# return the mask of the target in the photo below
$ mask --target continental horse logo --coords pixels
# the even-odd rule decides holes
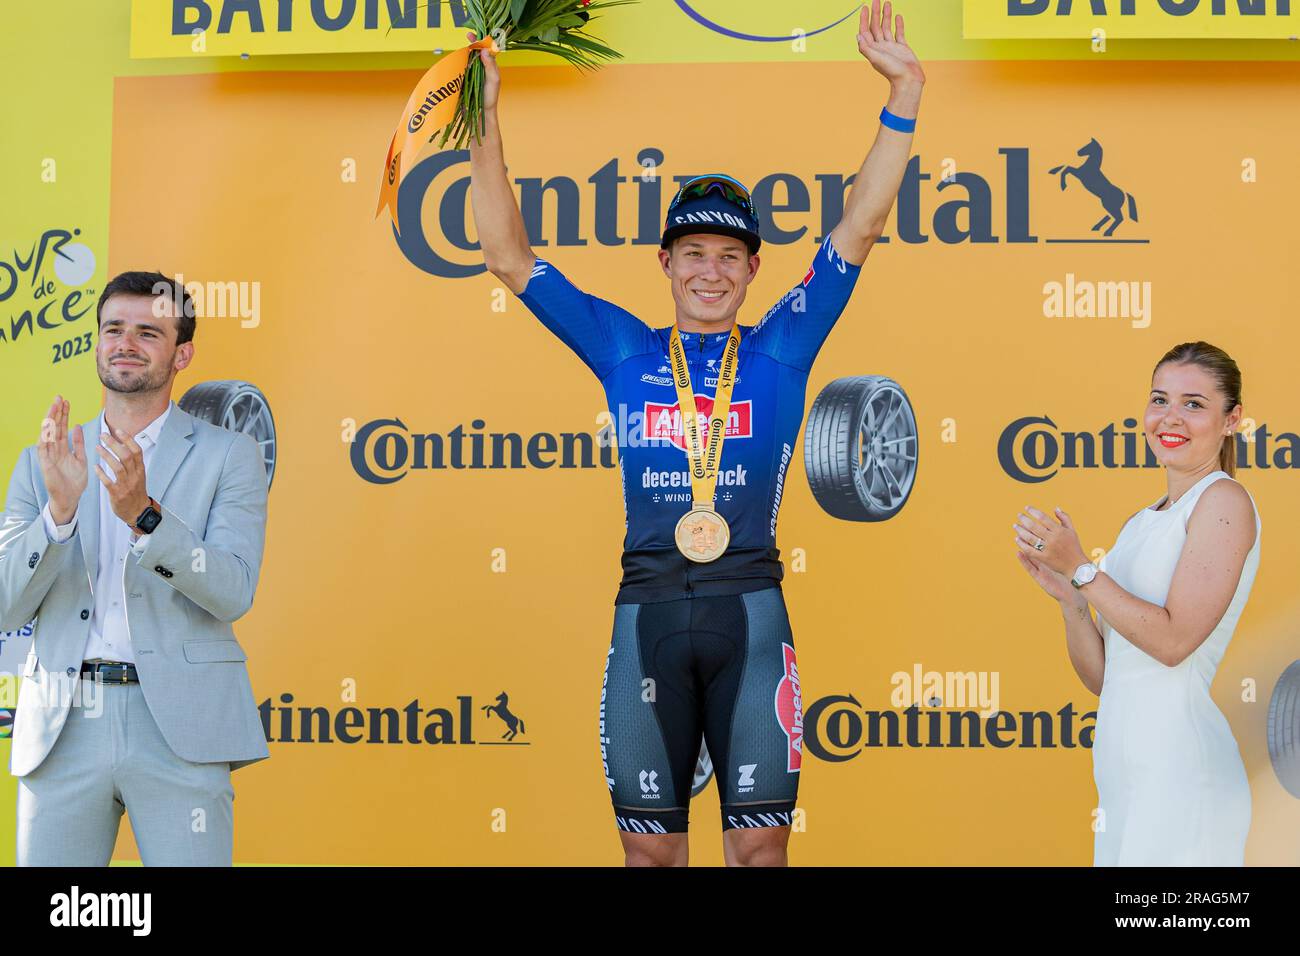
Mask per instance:
[[[1111,183],[1101,170],[1103,150],[1097,139],[1093,138],[1078,151],[1078,155],[1085,157],[1085,161],[1077,166],[1059,165],[1049,170],[1049,175],[1059,175],[1061,191],[1066,189],[1068,176],[1073,175],[1085,189],[1098,198],[1106,214],[1091,228],[1095,232],[1110,223],[1103,235],[1108,238],[1125,219],[1124,208],[1127,198],[1127,218],[1138,222],[1138,214],[1133,196]]]
[[[494,712],[506,725],[507,731],[501,736],[505,741],[513,740],[517,733],[526,732],[524,721],[512,713],[508,706],[508,695],[504,691],[496,697],[496,705],[485,705],[480,708],[487,713],[489,719]]]

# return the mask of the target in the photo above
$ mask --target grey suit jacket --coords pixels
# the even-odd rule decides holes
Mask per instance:
[[[161,431],[146,474],[147,491],[162,506],[163,518],[140,555],[129,552],[124,567],[124,594],[130,640],[144,697],[164,738],[177,755],[192,762],[230,762],[232,770],[270,756],[245,665],[246,657],[230,625],[250,609],[263,555],[268,485],[261,453],[254,438],[198,420],[174,405]],[[89,636],[99,531],[98,418],[82,426],[89,481],[80,500],[76,531],[65,543],[49,542],[40,512],[48,499],[34,445],[23,449],[10,482],[0,534],[0,631],[15,629],[38,617],[12,727],[11,772],[20,777],[37,768],[52,749],[66,721]]]

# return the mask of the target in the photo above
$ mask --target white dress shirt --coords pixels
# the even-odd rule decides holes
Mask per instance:
[[[125,609],[124,566],[128,555],[143,553],[150,537],[143,534],[132,544],[134,529],[116,515],[112,509],[107,488],[92,470],[93,480],[99,481],[99,530],[97,568],[93,575],[93,610],[90,633],[84,656],[85,660],[101,659],[134,663]],[[173,406],[169,400],[167,409],[134,438],[141,449],[146,474],[163,425]],[[55,525],[48,501],[42,511],[46,534],[51,542],[65,542],[75,532],[79,510],[67,524]],[[116,481],[115,475],[93,448],[86,448],[86,454],[94,456],[111,481]],[[102,410],[97,420],[100,436],[105,433],[104,414]]]

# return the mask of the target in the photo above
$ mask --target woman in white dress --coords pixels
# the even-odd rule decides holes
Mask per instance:
[[[1259,562],[1261,524],[1252,497],[1235,479],[1235,429],[1241,417],[1241,375],[1233,359],[1210,344],[1199,342],[1178,345],[1157,363],[1144,416],[1145,439],[1166,474],[1167,494],[1131,516],[1098,566],[1089,562],[1070,516],[1057,507],[1054,518],[1028,505],[1015,524],[1018,560],[1035,581],[1062,606],[1069,658],[1085,687],[1100,696],[1093,750],[1094,778],[1100,800],[1095,820],[1094,865],[1242,865],[1251,811],[1250,790],[1241,757],[1227,721],[1211,699],[1210,686],[1250,592]]]

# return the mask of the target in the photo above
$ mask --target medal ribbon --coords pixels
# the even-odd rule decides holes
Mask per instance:
[[[708,434],[707,449],[702,446],[699,425],[699,417],[690,380],[688,364],[677,326],[673,326],[670,337],[670,356],[682,419],[683,432],[691,467],[693,509],[714,510],[713,498],[717,480],[721,452],[735,378],[741,334],[739,324],[733,324],[719,370]]]

